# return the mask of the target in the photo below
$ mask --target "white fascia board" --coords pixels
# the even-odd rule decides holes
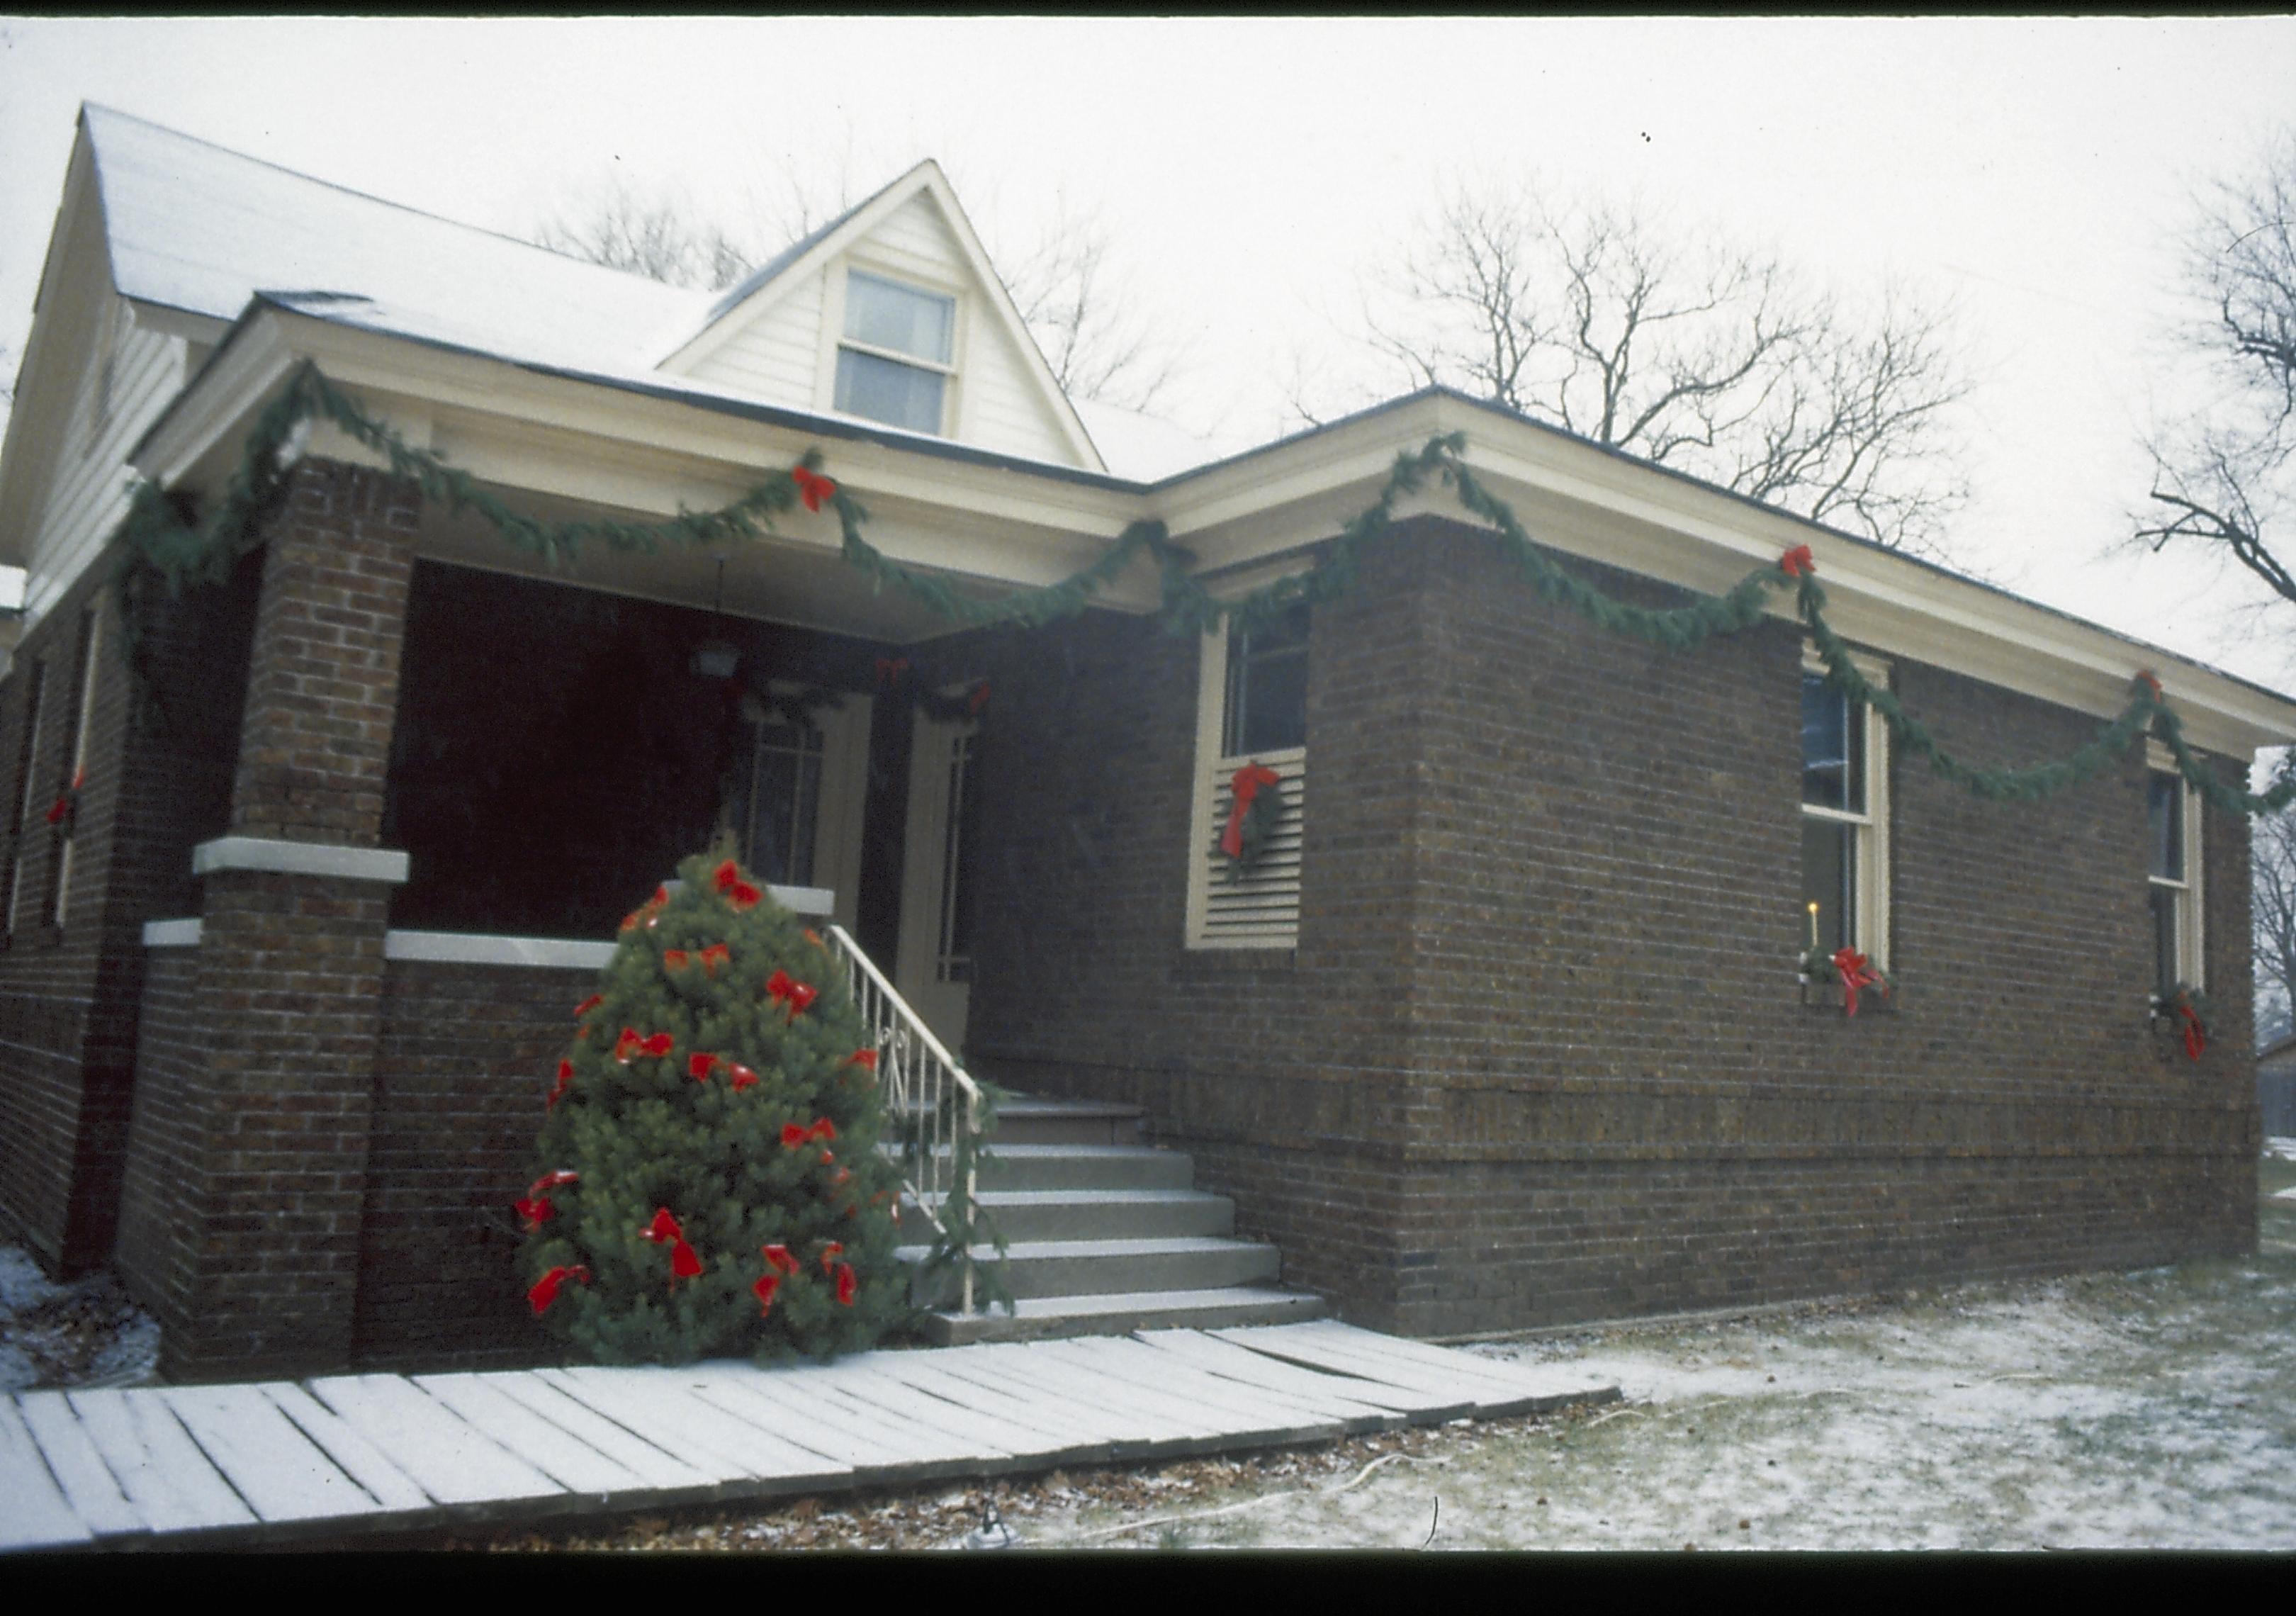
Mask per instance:
[[[250,416],[300,359],[312,358],[332,382],[386,414],[430,414],[442,442],[451,436],[478,453],[495,438],[534,454],[532,490],[663,515],[706,505],[712,492],[728,500],[752,486],[763,470],[792,463],[808,447],[822,447],[829,460],[824,470],[867,504],[881,493],[1063,537],[1114,537],[1144,510],[1142,490],[908,450],[892,443],[839,438],[663,398],[274,309],[259,310],[138,447],[136,468],[171,487],[192,471],[207,470],[220,439],[235,447]],[[796,512],[783,522],[787,532],[837,531],[832,515]],[[607,488],[591,486],[615,472],[625,473]],[[358,461],[379,464],[379,458],[359,450]]]
[[[193,342],[215,343],[230,329],[230,322],[215,316],[131,297],[127,299],[135,327],[163,335],[181,337]]]

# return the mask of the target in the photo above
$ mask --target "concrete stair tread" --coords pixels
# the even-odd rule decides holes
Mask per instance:
[[[1028,1098],[1009,1096],[996,1109],[998,1120],[1040,1117],[1103,1117],[1130,1120],[1141,1119],[1144,1114],[1140,1107],[1118,1103]]]
[[[989,1208],[1078,1205],[1124,1205],[1147,1207],[1210,1202],[1226,1199],[1207,1192],[1177,1189],[1108,1189],[1078,1187],[1035,1190],[980,1190],[976,1199]],[[926,1205],[937,1207],[941,1198],[928,1198]]]
[[[1007,1262],[1086,1258],[1131,1258],[1225,1253],[1242,1249],[1262,1249],[1264,1243],[1215,1236],[1183,1236],[1159,1238],[1009,1242],[1004,1256]],[[898,1261],[920,1262],[931,1252],[928,1245],[898,1246],[893,1253]],[[993,1245],[980,1244],[971,1250],[975,1264],[996,1261],[997,1254]]]
[[[927,1315],[927,1336],[944,1344],[996,1340],[1051,1339],[1064,1335],[1120,1334],[1137,1330],[1180,1327],[1218,1327],[1248,1320],[1268,1323],[1320,1318],[1327,1312],[1322,1299],[1311,1293],[1260,1286],[1241,1285],[1210,1289],[1046,1297],[1020,1300],[1010,1316],[1001,1309],[971,1315],[937,1313]]]

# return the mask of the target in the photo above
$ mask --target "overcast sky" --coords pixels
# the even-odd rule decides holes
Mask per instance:
[[[699,212],[739,221],[783,209],[791,193],[858,198],[925,154],[940,158],[990,245],[1023,241],[1059,195],[1099,212],[1131,277],[1130,297],[1190,359],[1166,413],[1234,444],[1270,436],[1284,420],[1281,380],[1294,359],[1348,356],[1342,326],[1374,255],[1412,229],[1446,176],[1528,168],[1581,193],[1641,195],[1654,213],[1762,247],[1850,294],[1893,279],[1950,300],[1979,379],[1964,416],[1973,498],[1953,534],[1957,549],[2020,591],[2284,688],[2296,688],[2296,608],[2243,630],[2228,609],[2256,592],[2193,558],[2100,560],[2147,487],[2137,439],[2159,398],[2176,234],[2210,179],[2241,173],[2275,128],[2296,121],[2296,21],[2286,19],[1833,20],[586,20],[377,21],[290,17],[253,20],[0,20],[0,346],[19,358],[80,102],[93,100],[321,177],[450,217],[521,234],[611,175],[685,193]]]

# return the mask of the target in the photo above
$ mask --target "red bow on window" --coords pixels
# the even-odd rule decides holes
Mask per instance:
[[[1810,546],[1804,545],[1787,550],[1780,559],[1779,567],[1790,578],[1815,573],[1814,559]]]
[[[86,770],[84,767],[77,770],[70,784],[47,812],[46,822],[52,825],[59,824],[76,809],[78,794],[86,783]]]
[[[1849,1015],[1857,1013],[1858,993],[1861,988],[1873,987],[1886,994],[1890,989],[1881,977],[1871,970],[1867,956],[1845,946],[1832,956],[1832,961],[1840,977],[1845,994],[1845,1013]]]
[[[1275,771],[1254,762],[1238,769],[1231,778],[1233,806],[1228,824],[1220,841],[1221,851],[1231,858],[1240,858],[1242,854],[1244,825],[1253,803],[1261,790],[1277,783],[1280,778]]]
[[[697,1254],[683,1235],[680,1225],[666,1208],[659,1209],[655,1218],[644,1233],[644,1237],[656,1243],[669,1243],[672,1248],[672,1278],[698,1276],[704,1270]]]
[[[2171,1005],[2181,1024],[2182,1038],[2189,1059],[2198,1062],[2206,1047],[2206,1034],[2205,1026],[2189,1002],[2180,996]]]
[[[800,496],[808,512],[817,512],[824,502],[834,496],[838,487],[832,480],[800,465],[791,471],[791,476],[800,489]]]
[[[765,985],[767,997],[787,1005],[789,1019],[792,1021],[796,1014],[803,1013],[818,997],[816,988],[791,978],[785,971],[777,969]]]
[[[570,1279],[586,1285],[590,1281],[589,1270],[584,1266],[553,1267],[527,1294],[535,1316],[541,1317],[554,1302],[563,1283]]]

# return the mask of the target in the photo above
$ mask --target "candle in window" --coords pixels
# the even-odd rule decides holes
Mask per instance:
[[[1813,953],[1819,948],[1818,917],[1820,904],[1814,900],[1808,903],[1808,907],[1809,921],[1809,947]]]

